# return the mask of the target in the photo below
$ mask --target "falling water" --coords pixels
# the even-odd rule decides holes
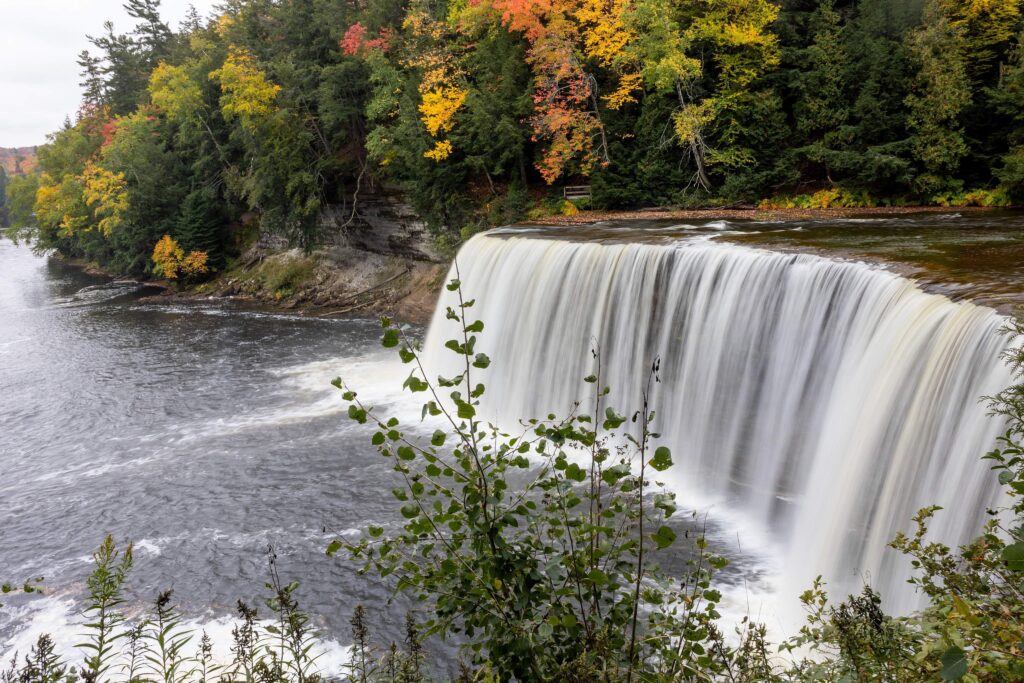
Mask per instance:
[[[1002,426],[978,399],[1008,386],[1012,376],[999,357],[1008,340],[999,332],[1004,320],[992,310],[924,292],[910,280],[861,264],[770,252],[704,241],[663,244],[602,243],[491,234],[476,237],[464,246],[457,260],[465,296],[477,302],[472,312],[486,323],[478,347],[494,359],[486,377],[489,416],[500,422],[564,412],[588,393],[582,378],[592,372],[591,348],[599,347],[612,404],[623,412],[636,407],[653,357],[661,357],[661,382],[655,386],[656,429],[675,454],[669,485],[711,494],[777,543],[784,571],[778,591],[793,598],[821,573],[840,596],[869,580],[898,612],[913,609],[918,599],[904,582],[910,570],[887,544],[919,508],[935,503],[945,508],[933,525],[934,536],[950,543],[967,541],[999,494],[994,478],[979,458],[993,444]],[[442,370],[453,355],[442,346],[453,330],[443,314],[456,295],[445,292],[435,314],[425,348],[429,366]]]

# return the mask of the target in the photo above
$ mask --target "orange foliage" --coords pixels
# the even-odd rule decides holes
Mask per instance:
[[[492,4],[509,30],[521,33],[531,46],[527,58],[535,74],[534,115],[531,120],[535,139],[548,142],[547,150],[537,166],[544,179],[551,184],[573,163],[577,163],[581,172],[586,173],[603,155],[594,147],[594,140],[600,138],[602,127],[593,107],[593,79],[586,71],[579,54],[583,36],[576,14],[580,11],[579,0],[480,0]]]
[[[176,240],[169,235],[164,235],[155,245],[152,255],[152,259],[155,265],[154,270],[157,274],[172,280],[178,278],[179,274],[188,277],[194,277],[208,272],[208,254],[203,251],[191,251],[186,255]]]

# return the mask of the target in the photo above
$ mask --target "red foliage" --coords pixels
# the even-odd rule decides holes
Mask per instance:
[[[119,121],[115,118],[110,118],[101,127],[100,132],[103,138],[103,146],[108,145],[113,139],[117,132]]]
[[[366,29],[362,24],[357,22],[347,29],[344,36],[340,42],[341,49],[347,55],[354,56],[359,54],[365,40]]]
[[[371,50],[379,49],[384,50],[388,49],[393,33],[390,28],[382,28],[378,33],[378,37],[367,40],[367,29],[362,24],[357,22],[348,28],[344,36],[340,42],[340,46],[344,54],[351,56],[360,56]]]

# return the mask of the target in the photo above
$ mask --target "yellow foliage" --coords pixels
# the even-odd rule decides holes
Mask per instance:
[[[707,99],[698,104],[690,104],[683,107],[673,115],[674,128],[676,135],[681,142],[687,145],[699,140],[703,128],[714,120],[715,114],[716,101],[712,99]]]
[[[968,63],[968,69],[976,75],[983,72],[998,56],[999,45],[1006,45],[1017,32],[1020,24],[1021,8],[1018,0],[942,0],[943,13],[947,16],[953,29],[961,38]]]
[[[223,37],[233,24],[233,18],[229,15],[225,13],[218,16],[216,22],[215,30],[219,37]]]
[[[625,73],[620,78],[618,88],[611,94],[603,96],[609,108],[613,110],[618,109],[625,104],[637,101],[634,93],[641,89],[643,81],[643,75],[639,73]]]
[[[169,235],[164,235],[155,245],[152,255],[152,259],[154,263],[154,272],[169,279],[177,279],[180,274],[188,277],[200,275],[208,272],[208,254],[203,251],[192,251],[186,255],[176,240]]]
[[[427,11],[419,7],[409,9],[402,26],[416,42],[417,47],[403,61],[403,66],[420,71],[418,90],[420,94],[419,113],[429,134],[435,139],[452,130],[456,113],[463,106],[469,91],[459,85],[464,73],[455,54],[452,50],[450,32],[475,10],[466,2],[449,4],[449,13],[446,21],[438,21]],[[450,140],[435,140],[434,147],[424,153],[424,157],[437,161],[448,158],[454,149]]]
[[[208,270],[207,264],[208,260],[208,255],[206,251],[193,250],[187,254],[181,262],[181,269],[184,274],[190,276],[194,276],[206,273]]]
[[[281,88],[269,80],[248,51],[232,46],[222,67],[209,74],[210,79],[219,81],[222,93],[220,101],[222,111],[226,119],[240,118],[245,127],[249,128],[253,126],[256,119],[272,113],[276,110],[275,103]]]
[[[585,53],[605,67],[614,65],[624,57],[627,46],[637,38],[637,34],[628,27],[623,20],[623,12],[628,11],[631,3],[627,0],[582,0],[576,16],[583,30]]]
[[[794,196],[780,195],[761,200],[758,204],[758,208],[763,210],[782,209],[823,209],[846,208],[870,208],[877,205],[874,199],[865,193],[852,193],[837,186],[820,190],[812,194],[803,194]]]
[[[746,87],[768,68],[779,63],[779,50],[777,38],[770,30],[771,24],[778,18],[779,7],[768,0],[707,0],[707,12],[694,22],[689,31],[692,38],[710,40],[725,49],[718,54],[719,66],[722,72],[722,89],[739,90]]]
[[[128,192],[124,173],[114,173],[89,161],[82,174],[83,197],[87,205],[92,208],[99,219],[97,226],[104,236],[108,236],[122,223],[124,214],[129,210]]]
[[[199,85],[191,78],[183,67],[170,65],[162,61],[153,71],[150,76],[148,88],[152,103],[166,112],[170,118],[180,120],[186,119],[203,107],[202,93]]]
[[[34,212],[42,225],[47,226],[60,224],[63,218],[63,213],[58,208],[60,190],[59,185],[55,184],[49,174],[44,173],[40,180],[40,184],[36,192]]]
[[[441,132],[447,132],[451,130],[455,114],[463,104],[467,96],[467,91],[456,87],[439,87],[431,91],[423,94],[419,110],[429,133],[435,137]]]
[[[579,210],[577,206],[572,202],[566,199],[561,206],[561,215],[569,217],[574,216],[578,214]]]
[[[448,158],[453,150],[453,147],[451,142],[447,140],[438,141],[432,149],[424,153],[424,156],[435,161],[440,161]]]
[[[184,252],[176,241],[169,235],[165,234],[157,243],[154,248],[152,255],[152,259],[155,265],[155,272],[169,279],[177,279],[179,266],[184,257]]]
[[[440,86],[432,90],[424,93],[419,108],[424,123],[431,136],[435,137],[452,129],[456,112],[461,108],[468,94],[466,90],[452,86]],[[453,149],[452,143],[448,140],[438,140],[432,149],[424,153],[425,157],[436,161],[440,161],[449,157]]]
[[[72,235],[78,231],[88,229],[90,225],[90,216],[82,196],[81,178],[71,175],[64,176],[58,183],[50,174],[44,172],[41,176],[35,199],[34,211],[41,226],[60,229],[65,235]]]

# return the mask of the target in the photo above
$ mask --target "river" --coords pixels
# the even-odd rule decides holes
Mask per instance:
[[[342,416],[345,406],[329,381],[341,373],[385,406],[397,397],[401,379],[389,382],[398,368],[378,346],[379,323],[368,319],[327,320],[247,310],[224,301],[173,305],[144,303],[132,286],[91,288],[105,283],[2,240],[0,248],[0,490],[4,518],[0,534],[0,575],[7,581],[43,576],[45,597],[7,600],[0,612],[0,650],[25,649],[31,635],[49,629],[64,643],[73,642],[90,555],[108,532],[120,543],[135,542],[136,565],[128,586],[133,604],[150,600],[158,589],[172,588],[192,621],[226,638],[237,598],[257,605],[268,576],[267,547],[274,546],[282,576],[302,582],[301,597],[331,640],[346,642],[350,612],[357,602],[373,605],[381,637],[398,637],[405,608],[383,609],[389,590],[324,552],[327,542],[368,523],[392,520],[388,463],[373,452],[365,432]]]
[[[784,627],[780,602],[793,603],[803,581],[822,567],[853,588],[871,570],[896,567],[881,549],[893,529],[907,528],[909,506],[953,499],[966,508],[952,535],[963,535],[995,498],[990,476],[978,460],[1000,426],[988,420],[977,398],[1000,388],[1010,375],[998,360],[1000,319],[992,310],[942,297],[971,298],[971,269],[958,254],[977,248],[1019,247],[1020,217],[973,218],[930,216],[861,223],[612,223],[570,231],[528,227],[476,238],[461,252],[460,265],[493,341],[485,348],[495,360],[488,393],[503,399],[488,410],[500,420],[567,409],[586,370],[580,363],[593,340],[602,344],[622,404],[632,402],[638,370],[660,353],[666,364],[659,397],[672,417],[667,431],[682,471],[670,477],[687,512],[710,513],[713,547],[737,560],[726,577],[728,609]],[[273,547],[283,577],[301,582],[300,597],[325,636],[328,667],[343,661],[353,605],[368,605],[380,640],[399,639],[407,603],[341,558],[326,558],[326,543],[370,524],[396,524],[390,465],[370,447],[366,430],[344,418],[345,405],[329,381],[340,374],[376,406],[417,417],[416,406],[401,394],[402,366],[376,344],[380,326],[372,319],[329,320],[259,311],[225,299],[178,303],[149,300],[133,285],[111,285],[3,240],[0,244],[0,496],[5,514],[0,536],[0,579],[45,576],[45,596],[10,598],[0,612],[0,651],[24,650],[35,632],[52,631],[64,645],[75,641],[90,553],[107,533],[135,544],[137,561],[128,592],[134,608],[164,588],[174,588],[191,625],[226,643],[236,599],[257,603],[267,577],[267,550]],[[1024,289],[1006,258],[979,266],[978,299],[1007,311]],[[920,254],[942,252],[945,270],[897,253],[909,240]],[[891,270],[915,276],[937,295],[925,293],[903,277],[849,259],[887,260]],[[946,471],[970,485],[968,494],[943,486]],[[737,243],[812,254],[785,257]],[[439,332],[427,338],[428,357],[442,347]],[[912,493],[891,504],[899,487]],[[784,576],[796,562],[800,576]]]

